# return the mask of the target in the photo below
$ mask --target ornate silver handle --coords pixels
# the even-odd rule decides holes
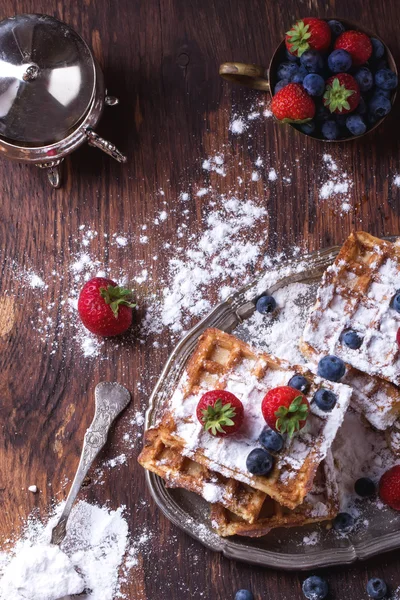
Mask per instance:
[[[127,157],[118,150],[115,145],[101,137],[90,128],[86,128],[85,131],[86,137],[87,135],[89,145],[97,148],[103,151],[119,162],[124,164],[127,160]]]
[[[109,431],[113,422],[120,413],[130,402],[130,394],[128,390],[120,384],[111,382],[101,382],[96,386],[95,393],[95,414],[92,422],[85,434],[84,443],[78,468],[66,501],[65,506],[57,524],[52,531],[51,544],[60,544],[64,538],[66,533],[66,525],[74,502],[81,487],[83,481],[93,462],[106,442]]]

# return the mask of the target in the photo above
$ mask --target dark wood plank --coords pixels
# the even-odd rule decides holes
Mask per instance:
[[[288,25],[297,17],[308,15],[335,15],[358,21],[381,35],[399,59],[398,25],[400,8],[396,0],[381,3],[368,0],[309,2],[262,0],[205,0],[198,2],[191,0],[83,0],[54,3],[49,0],[2,0],[2,16],[28,11],[52,14],[72,25],[91,45],[104,69],[108,91],[121,99],[119,107],[107,109],[98,131],[113,141],[130,157],[127,166],[120,166],[93,149],[84,146],[65,162],[65,186],[59,191],[50,190],[43,173],[31,167],[1,161],[0,250],[1,267],[0,324],[0,419],[2,431],[0,446],[0,496],[2,504],[1,539],[9,538],[35,506],[45,515],[53,498],[63,498],[77,464],[83,434],[92,417],[92,390],[99,379],[117,379],[131,389],[134,402],[115,429],[107,456],[115,456],[123,446],[120,437],[136,410],[142,410],[173,343],[164,337],[158,349],[131,336],[122,346],[107,341],[100,360],[83,359],[72,340],[76,330],[75,321],[66,319],[61,331],[62,301],[67,299],[71,278],[69,267],[78,248],[79,225],[88,225],[100,235],[91,244],[94,253],[116,269],[123,268],[133,278],[139,268],[152,268],[152,280],[138,290],[142,303],[153,293],[159,294],[168,259],[162,245],[175,242],[180,216],[176,197],[192,183],[202,187],[201,159],[225,145],[233,163],[226,177],[212,180],[214,188],[228,194],[243,171],[250,172],[256,156],[271,157],[274,166],[293,165],[290,185],[280,179],[266,190],[263,179],[250,185],[248,191],[264,199],[269,213],[266,251],[272,252],[298,245],[309,250],[341,242],[352,228],[364,228],[377,235],[399,234],[400,214],[400,190],[392,185],[393,175],[400,173],[399,144],[396,126],[399,115],[398,105],[382,127],[358,142],[329,146],[329,152],[352,175],[354,207],[346,216],[317,200],[321,162],[325,146],[265,119],[252,126],[251,145],[227,132],[233,110],[248,112],[259,94],[230,86],[218,79],[218,64],[229,59],[267,64]],[[138,442],[123,470],[110,470],[103,486],[89,485],[84,492],[89,501],[102,503],[108,500],[113,508],[125,503],[131,512],[130,524],[133,532],[147,526],[155,533],[125,589],[134,600],[232,598],[239,587],[252,588],[259,599],[301,598],[301,574],[281,573],[232,562],[203,548],[167,522],[150,499],[137,461]],[[398,552],[359,564],[325,571],[335,598],[365,598],[365,583],[370,575],[383,576],[393,588],[400,584]],[[137,240],[143,223],[151,223],[167,201],[169,215],[164,227],[148,231],[149,243],[129,246],[130,260],[103,235],[124,230]],[[13,262],[38,273],[57,272],[45,292],[27,288]],[[190,233],[199,233],[208,204],[207,197],[188,203]],[[54,322],[43,342],[37,330],[41,307],[48,311]],[[34,481],[42,491],[37,497],[26,493],[26,487]],[[154,268],[153,255],[160,257]]]

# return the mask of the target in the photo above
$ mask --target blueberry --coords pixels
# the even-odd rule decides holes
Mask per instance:
[[[306,50],[301,56],[300,60],[301,64],[306,68],[309,73],[318,73],[322,71],[324,65],[322,56],[315,50]]]
[[[353,114],[357,114],[364,115],[367,113],[367,106],[365,101],[363,97],[361,95],[357,108]]]
[[[385,68],[378,70],[375,74],[375,82],[377,86],[385,90],[392,90],[396,88],[398,84],[398,79],[396,74],[389,69]]]
[[[304,394],[308,393],[311,384],[310,383],[304,376],[299,374],[295,374],[288,382],[288,386],[298,390]]]
[[[300,66],[298,70],[294,75],[291,80],[294,83],[302,83],[305,77],[308,73],[307,69],[305,67],[301,66]]]
[[[336,395],[331,391],[323,388],[319,388],[316,392],[313,397],[313,401],[314,401],[318,408],[324,412],[330,412],[334,407],[336,405],[337,399]]]
[[[397,290],[392,302],[392,306],[394,310],[400,313],[400,290]]]
[[[302,590],[305,597],[309,600],[323,600],[327,597],[329,589],[327,582],[318,576],[311,576],[304,581],[302,585]]]
[[[314,133],[315,129],[315,123],[314,121],[310,121],[299,125],[300,130],[304,133],[308,135],[312,135]]]
[[[383,117],[389,113],[392,107],[391,100],[382,95],[374,95],[369,104],[369,110],[371,115],[377,120]]]
[[[367,584],[367,592],[369,597],[378,600],[382,599],[386,596],[387,592],[387,586],[385,582],[381,579],[377,578],[371,578]]]
[[[337,138],[339,134],[338,128],[336,122],[332,120],[327,120],[329,121],[324,122],[322,126],[322,134],[326,139],[333,140],[337,139]]]
[[[345,50],[341,49],[337,49],[332,52],[328,57],[328,65],[330,70],[334,73],[339,73],[348,71],[352,65],[352,59],[350,54]]]
[[[330,20],[329,19],[328,24],[331,30],[332,36],[336,38],[340,35],[345,31],[345,28],[342,23],[337,20]]]
[[[235,600],[254,600],[254,596],[251,591],[246,590],[242,589],[237,591],[235,596]]]
[[[283,88],[290,83],[288,80],[283,79],[279,81],[278,82],[274,89],[274,94],[276,94]]]
[[[282,449],[283,445],[283,438],[281,434],[277,432],[270,428],[266,427],[261,433],[259,437],[259,443],[267,450],[273,452],[278,452]]]
[[[251,451],[247,457],[246,462],[246,466],[249,472],[255,475],[266,475],[272,470],[274,463],[274,458],[270,453],[265,450],[258,448],[256,448]]]
[[[350,532],[354,526],[354,519],[349,513],[344,512],[338,513],[333,522],[333,526],[336,531],[346,533]]]
[[[285,62],[279,65],[277,72],[277,76],[279,80],[284,79],[290,81],[291,81],[296,72],[300,69],[297,63],[293,62]]]
[[[315,120],[320,121],[326,121],[331,119],[331,113],[325,106],[321,105],[316,108]]]
[[[329,355],[324,357],[319,361],[318,366],[318,375],[321,377],[331,381],[337,382],[342,378],[345,373],[345,365],[343,361],[339,358],[333,355]]]
[[[370,497],[375,495],[376,489],[375,484],[370,478],[364,477],[358,479],[355,483],[354,489],[357,495],[361,497]]]
[[[314,73],[310,73],[304,78],[303,82],[303,86],[307,93],[313,96],[322,96],[324,92],[325,88],[325,82],[323,78],[319,75]]]
[[[362,339],[355,331],[351,330],[346,330],[341,336],[341,340],[345,345],[351,349],[355,350],[360,348],[362,344]]]
[[[291,53],[290,53],[288,49],[286,47],[286,59],[292,62],[298,62],[299,60],[299,58]]]
[[[261,296],[257,301],[256,305],[256,309],[259,313],[264,314],[271,313],[275,310],[276,306],[276,302],[274,298],[272,296],[266,295],[265,296]]]
[[[357,136],[361,135],[366,132],[367,127],[365,122],[360,115],[349,115],[346,120],[346,126],[352,135]]]
[[[374,84],[374,79],[372,74],[370,70],[366,67],[361,67],[355,72],[354,77],[359,85],[361,92],[365,92],[370,90]]]
[[[385,90],[380,88],[376,88],[374,91],[373,96],[382,96],[390,99],[392,95],[392,91],[390,90]]]
[[[373,50],[373,54],[374,58],[379,59],[383,57],[385,52],[385,48],[384,45],[379,39],[375,38],[370,38],[370,40],[372,44]]]

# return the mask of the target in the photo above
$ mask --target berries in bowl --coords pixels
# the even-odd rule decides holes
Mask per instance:
[[[276,119],[282,123],[288,123],[301,132],[311,137],[326,141],[344,141],[354,139],[376,128],[391,110],[395,98],[398,83],[397,70],[393,57],[386,45],[375,35],[348,21],[333,19],[304,18],[296,21],[289,30],[274,54],[267,72],[261,67],[236,63],[226,63],[220,67],[220,74],[227,79],[261,90],[269,90],[272,95],[271,109]]]

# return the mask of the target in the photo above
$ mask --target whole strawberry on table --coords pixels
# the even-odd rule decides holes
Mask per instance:
[[[291,123],[306,134],[325,139],[333,140],[362,135],[389,112],[392,106],[392,97],[398,83],[397,76],[388,66],[385,47],[379,39],[371,37],[360,31],[346,30],[344,24],[337,20],[326,21],[316,18],[304,18],[296,22],[286,34],[285,40],[286,50],[284,59],[277,69],[276,76],[278,80],[274,88],[271,108],[274,115],[279,121]]]

